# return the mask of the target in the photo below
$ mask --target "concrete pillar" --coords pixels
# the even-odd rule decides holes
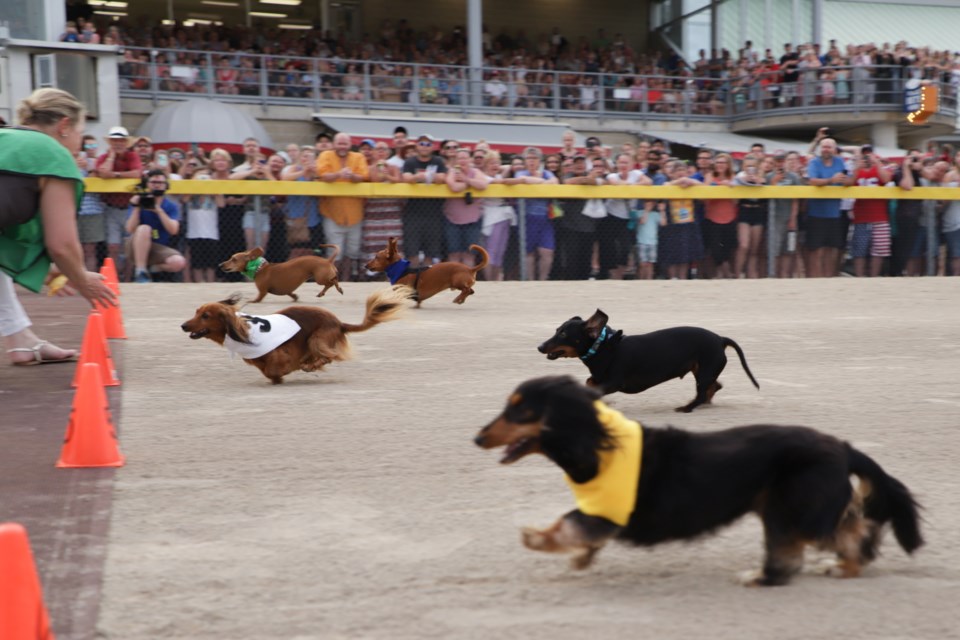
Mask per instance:
[[[812,0],[812,25],[811,42],[815,44],[822,44],[823,18],[823,0]]]
[[[483,60],[482,27],[483,22],[482,15],[482,0],[468,0],[467,28],[469,79],[469,94],[467,98],[473,106],[482,106],[482,98],[483,76],[482,72]]]
[[[57,41],[63,32],[66,21],[66,7],[65,2],[56,0],[44,0],[43,5],[45,30],[47,39],[53,41]],[[11,16],[5,16],[6,20]]]
[[[899,148],[898,131],[896,123],[882,122],[871,124],[871,142],[875,147],[884,148]]]

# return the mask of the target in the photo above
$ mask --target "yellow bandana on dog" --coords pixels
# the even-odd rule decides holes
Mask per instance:
[[[599,452],[599,472],[591,481],[577,484],[569,476],[565,477],[574,494],[579,510],[588,515],[603,517],[620,526],[626,526],[635,506],[641,462],[642,446],[642,427],[638,422],[627,419],[619,412],[609,407],[599,400],[594,405],[600,422],[617,443],[614,449]]]

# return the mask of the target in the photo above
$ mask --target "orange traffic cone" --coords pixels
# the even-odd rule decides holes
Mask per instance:
[[[103,320],[105,337],[109,339],[125,339],[127,338],[123,324],[119,303],[115,306],[97,304],[97,309],[103,316]]]
[[[102,384],[106,386],[120,386],[120,381],[116,374],[115,366],[111,356],[109,344],[104,335],[103,317],[97,311],[91,311],[85,331],[80,356],[72,386],[78,388],[84,364],[95,363],[100,365],[100,370],[103,377]]]
[[[119,284],[119,279],[115,264],[111,257],[106,257],[99,273],[104,276],[104,280],[114,293],[119,296],[120,295]]]
[[[35,566],[26,531],[22,525],[13,522],[0,524],[0,576],[4,576],[0,581],[0,638],[12,640],[53,640],[54,636],[51,630],[49,617],[43,601],[41,587]]]
[[[123,466],[125,460],[119,449],[106,394],[103,386],[99,365],[95,363],[80,364],[80,384],[75,395],[61,455],[55,466],[62,468],[83,467],[116,467]]]

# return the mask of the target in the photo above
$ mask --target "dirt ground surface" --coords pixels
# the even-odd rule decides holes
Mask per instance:
[[[86,520],[110,523],[100,538],[73,532],[66,516],[31,519],[31,538],[58,638],[151,639],[529,638],[642,637],[665,639],[821,638],[960,639],[960,497],[960,323],[960,278],[833,280],[683,282],[477,283],[477,294],[460,307],[444,292],[400,320],[352,337],[355,358],[317,373],[294,373],[280,387],[209,340],[192,341],[179,328],[198,305],[240,290],[252,296],[254,285],[123,285],[122,306],[128,338],[119,348],[123,390],[114,397],[126,466],[114,472],[57,469],[61,485],[87,480]],[[759,522],[751,516],[709,538],[645,549],[610,544],[587,571],[573,571],[564,557],[527,551],[519,542],[519,526],[546,526],[574,506],[559,469],[538,455],[502,467],[499,452],[481,451],[471,441],[477,430],[500,411],[511,389],[527,378],[560,373],[586,379],[588,370],[576,360],[547,361],[535,348],[571,315],[590,315],[598,306],[609,314],[611,326],[631,334],[682,324],[702,325],[739,342],[761,387],[754,390],[732,352],[715,404],[685,415],[672,410],[693,398],[693,380],[671,381],[639,395],[610,395],[609,404],[644,423],[702,431],[758,422],[809,425],[849,440],[907,485],[924,505],[926,546],[908,558],[888,535],[880,558],[857,580],[839,580],[815,574],[816,554],[808,554],[809,570],[785,588],[747,589],[735,583],[738,572],[759,567],[763,547]],[[302,303],[323,305],[348,322],[360,321],[365,298],[378,284],[344,283],[345,294],[314,299],[312,283],[300,289]],[[32,367],[30,389],[49,387],[47,415],[70,404],[58,367]],[[98,575],[102,567],[102,589],[93,581],[82,598],[65,596],[78,575]],[[22,498],[23,509],[45,499],[48,512],[79,501],[36,495]],[[272,295],[246,312],[269,314],[289,304]],[[66,420],[50,417],[53,447],[57,447]],[[57,450],[29,454],[52,466]],[[9,365],[0,376],[0,386],[12,381]],[[32,311],[38,298],[23,297]]]

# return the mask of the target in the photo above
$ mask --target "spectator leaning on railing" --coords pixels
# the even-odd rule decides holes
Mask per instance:
[[[806,272],[808,277],[828,277],[836,275],[839,253],[844,247],[845,239],[842,235],[839,199],[809,199],[807,205],[807,215],[806,246],[808,250],[808,263]],[[807,169],[809,184],[813,186],[838,186],[847,184],[847,173],[843,160],[837,156],[837,143],[831,138],[824,138],[819,141],[820,155],[810,160]]]
[[[139,155],[129,147],[129,134],[123,126],[116,126],[109,130],[107,136],[109,151],[100,156],[97,161],[97,175],[104,179],[140,179],[143,167]],[[128,207],[131,197],[130,193],[106,193],[101,196],[104,203],[104,224],[109,256],[113,259],[122,275],[132,265],[128,264],[124,270],[120,256],[125,234]]]
[[[947,250],[947,262],[944,269],[944,275],[960,276],[960,201],[952,200],[947,203],[943,214],[942,223],[943,237]],[[944,185],[955,188],[960,186],[960,151],[953,158],[953,165],[949,172],[944,176]]]
[[[486,189],[490,179],[487,175],[474,167],[469,149],[459,149],[453,157],[451,166],[446,177],[446,183],[451,192],[464,194],[463,198],[449,198],[444,201],[444,230],[448,260],[465,264],[472,267],[475,262],[469,246],[480,241],[482,206],[480,199],[473,194],[473,190],[482,191]]]
[[[285,208],[286,239],[289,249],[289,258],[312,255],[313,247],[322,243],[322,226],[318,206],[318,198],[314,196],[291,195],[286,197]],[[316,153],[313,147],[307,146],[297,150],[297,161],[284,168],[280,178],[284,181],[309,182],[316,180]],[[313,243],[313,237],[317,233],[320,241]]]
[[[920,267],[921,221],[924,209],[922,200],[906,199],[898,199],[896,206],[896,219],[897,233],[893,240],[891,264],[891,275],[919,276],[921,272]],[[910,149],[892,180],[903,190],[911,190],[916,186],[921,186],[923,178],[923,157],[920,149]]]
[[[352,273],[352,261],[362,260],[361,248],[364,199],[356,197],[327,196],[320,201],[320,208],[323,219],[324,234],[328,243],[338,245],[341,251],[340,268],[341,280],[349,280]],[[369,168],[363,155],[357,152],[350,151],[351,142],[349,134],[337,133],[333,141],[334,149],[323,152],[317,159],[317,179],[326,182],[345,182],[354,183],[369,180]]]
[[[880,275],[884,259],[890,256],[891,234],[887,207],[889,201],[877,199],[866,199],[861,197],[856,199],[853,209],[853,234],[850,246],[850,253],[854,260],[855,275],[859,277],[870,276],[875,277]],[[885,186],[892,178],[891,172],[887,170],[874,152],[872,145],[863,145],[856,156],[854,173],[845,181],[848,186],[875,187]],[[866,263],[869,255],[869,269]]]
[[[442,249],[439,232],[443,224],[443,199],[433,198],[408,198],[403,213],[403,231],[406,257],[414,268],[420,265],[418,253],[423,252],[426,265],[440,261],[442,257]],[[403,179],[405,183],[424,184],[443,183],[446,179],[446,169],[444,161],[434,154],[434,140],[430,135],[422,134],[416,139],[416,153],[405,161],[403,168]]]
[[[404,200],[396,198],[368,198],[365,203],[363,229],[363,243],[362,252],[365,260],[372,258],[374,254],[385,247],[391,237],[396,238],[399,250],[403,252],[402,241],[402,222],[401,217]],[[390,148],[384,140],[375,144],[373,162],[370,166],[370,182],[394,184],[402,181],[401,168],[389,162]]]

